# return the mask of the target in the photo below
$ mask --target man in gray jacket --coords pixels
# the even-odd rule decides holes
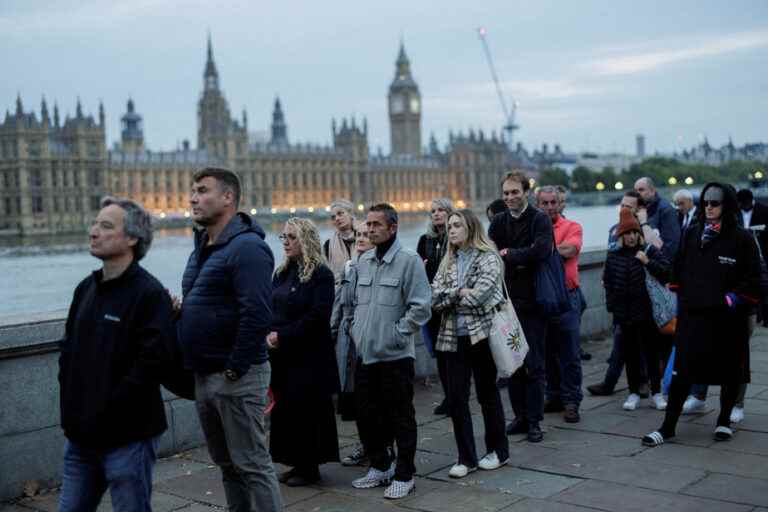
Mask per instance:
[[[416,252],[402,247],[396,237],[398,225],[398,214],[391,205],[383,203],[372,206],[367,215],[368,236],[375,248],[360,256],[357,266],[356,305],[351,334],[360,357],[355,375],[358,427],[363,445],[370,457],[371,465],[366,475],[352,482],[355,488],[371,488],[388,484],[383,497],[390,499],[403,498],[414,490],[415,456],[417,440],[417,428],[413,403],[414,387],[415,338],[431,316],[431,292],[423,262]],[[397,460],[394,466],[387,448],[393,437],[397,445]]]

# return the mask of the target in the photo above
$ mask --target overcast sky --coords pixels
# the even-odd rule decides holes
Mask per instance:
[[[498,129],[504,122],[476,29],[485,25],[506,96],[518,100],[518,139],[528,147],[559,143],[567,151],[634,151],[635,134],[645,133],[648,151],[670,151],[697,144],[705,134],[713,144],[766,141],[768,110],[768,3],[764,0],[726,2],[701,0],[625,2],[594,1],[440,0],[335,1],[85,0],[0,0],[0,106],[13,111],[18,90],[26,106],[39,112],[41,96],[57,101],[62,113],[73,113],[79,95],[86,111],[96,113],[100,98],[106,106],[108,143],[119,139],[119,118],[130,95],[144,118],[146,145],[152,149],[173,149],[184,137],[196,142],[196,104],[201,92],[207,30],[211,30],[221,86],[235,116],[247,107],[251,131],[268,130],[274,95],[281,96],[292,142],[330,143],[330,118],[354,115],[368,117],[371,149],[389,148],[386,96],[402,34],[424,102],[422,124],[424,144],[433,131],[442,145],[451,129]]]

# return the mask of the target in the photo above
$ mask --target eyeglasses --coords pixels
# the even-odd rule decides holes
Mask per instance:
[[[716,208],[722,206],[722,201],[718,200],[705,200],[701,203],[705,206],[703,207],[707,207]]]
[[[297,236],[289,233],[290,234],[283,234],[279,235],[279,237],[280,241],[284,242],[287,240],[291,241],[295,241],[297,238]]]

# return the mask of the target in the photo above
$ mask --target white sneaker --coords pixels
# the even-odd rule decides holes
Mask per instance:
[[[735,406],[732,410],[732,412],[730,416],[730,422],[733,423],[739,423],[743,421],[744,419],[744,408],[742,407],[737,407]]]
[[[623,403],[623,409],[629,411],[635,411],[640,401],[640,395],[633,393],[628,396],[627,400]]]
[[[454,478],[462,478],[466,476],[471,472],[477,471],[477,467],[469,467],[463,464],[457,463],[449,470],[449,477]]]
[[[381,471],[371,467],[368,471],[366,475],[353,481],[352,486],[359,489],[367,489],[389,484],[394,475],[395,471],[394,464],[386,471]]]
[[[412,478],[410,481],[404,481],[392,480],[392,483],[387,488],[384,493],[384,498],[389,499],[402,499],[415,490],[415,479]]]
[[[502,461],[499,460],[498,456],[495,452],[491,452],[487,454],[479,461],[478,466],[483,470],[493,470],[497,469],[502,466],[507,464],[508,458]]]
[[[683,406],[682,414],[696,414],[706,412],[706,401],[699,399],[693,395],[690,395],[686,400]]]
[[[667,402],[665,398],[662,393],[657,393],[652,396],[652,400],[656,409],[662,411],[667,408]]]

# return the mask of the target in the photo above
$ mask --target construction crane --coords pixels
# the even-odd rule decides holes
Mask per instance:
[[[514,133],[519,127],[515,122],[515,118],[517,106],[517,101],[511,101],[511,110],[508,106],[503,93],[497,71],[495,67],[490,49],[487,40],[487,31],[485,27],[479,27],[477,30],[490,70],[496,89],[504,118],[503,132],[507,135],[505,138],[510,150],[514,150],[513,143],[513,137]]]

